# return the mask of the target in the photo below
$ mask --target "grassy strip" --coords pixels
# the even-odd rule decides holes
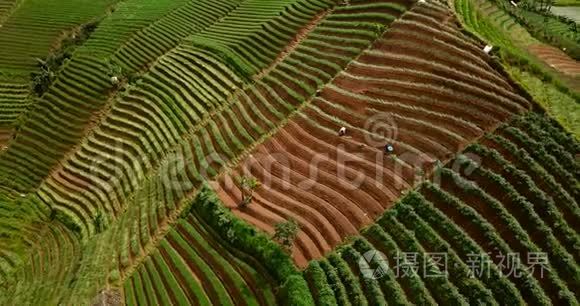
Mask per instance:
[[[580,139],[580,122],[578,115],[580,112],[580,95],[569,91],[566,86],[553,84],[548,83],[540,76],[532,72],[520,69],[522,67],[508,66],[507,70],[511,76],[529,92],[535,100],[569,132],[573,134],[578,139]],[[569,94],[565,94],[568,90]]]
[[[571,132],[576,135],[580,134],[580,124],[575,115],[578,111],[578,103],[580,103],[580,94],[569,89],[562,80],[537,59],[513,43],[518,40],[510,36],[512,34],[497,26],[481,13],[472,0],[455,0],[455,9],[461,15],[464,26],[469,30],[466,34],[470,36],[476,36],[496,46],[495,54],[497,54],[506,68],[506,72],[531,95],[531,97],[556,118]]]

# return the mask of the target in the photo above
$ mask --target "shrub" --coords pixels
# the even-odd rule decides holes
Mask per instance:
[[[277,223],[275,226],[275,233],[272,238],[277,241],[285,248],[287,252],[291,252],[290,251],[293,245],[296,237],[299,230],[299,226],[297,222],[292,219],[286,220],[288,221]]]
[[[237,179],[239,185],[242,192],[242,200],[240,204],[238,205],[242,208],[246,208],[245,207],[250,204],[253,198],[253,194],[254,190],[258,187],[260,183],[253,177],[246,176],[242,176]]]
[[[120,271],[117,269],[113,269],[109,274],[109,282],[111,283],[115,283],[120,280]]]
[[[100,233],[104,231],[106,228],[106,220],[104,216],[101,211],[99,211],[93,220],[94,226],[96,233]]]

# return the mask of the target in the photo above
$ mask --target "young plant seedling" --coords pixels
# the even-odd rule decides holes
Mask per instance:
[[[240,187],[242,194],[242,200],[239,205],[240,208],[244,208],[248,205],[250,204],[253,199],[253,193],[254,191],[260,184],[254,177],[244,176],[238,178],[238,183]]]

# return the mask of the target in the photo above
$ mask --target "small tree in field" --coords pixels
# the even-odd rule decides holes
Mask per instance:
[[[293,219],[286,220],[288,221],[277,223],[275,226],[275,232],[273,236],[273,239],[280,243],[288,253],[291,250],[300,228],[297,222]]]
[[[255,189],[259,186],[259,182],[253,177],[245,176],[241,176],[243,177],[238,178],[238,183],[240,187],[242,194],[242,200],[240,204],[239,203],[239,207],[243,208],[250,204],[253,198],[253,193]]]

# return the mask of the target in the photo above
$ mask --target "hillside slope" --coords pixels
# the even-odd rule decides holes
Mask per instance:
[[[580,116],[571,86],[577,63],[560,65],[526,30],[498,8],[477,0],[459,0],[452,2],[397,0],[175,0],[72,1],[0,0],[0,305],[85,305],[89,304],[168,305],[359,305],[578,304],[580,283],[579,253],[580,143],[548,115],[552,115],[574,133]],[[399,253],[418,253],[416,260],[427,260],[428,272],[443,272],[425,252],[445,254],[450,265],[440,280],[412,273],[404,278],[387,269],[379,280],[364,274],[381,259],[365,257],[368,251],[381,251],[390,263],[400,260]],[[549,256],[545,273],[531,270],[530,264],[517,261],[509,272],[498,256],[514,252],[529,260],[530,254]],[[474,254],[490,263],[490,275],[474,277],[469,274]],[[487,54],[483,48],[490,42],[502,47]],[[35,57],[47,60],[38,67]]]

